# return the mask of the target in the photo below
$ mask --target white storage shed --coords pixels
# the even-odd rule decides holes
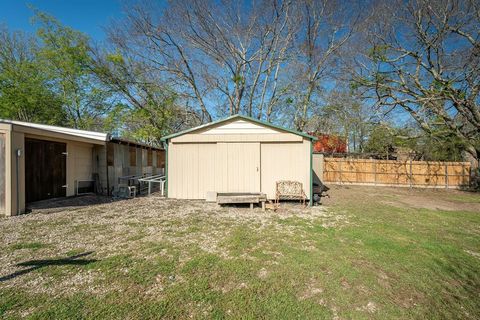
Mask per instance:
[[[240,115],[234,116],[171,135],[163,138],[166,151],[167,193],[168,197],[180,199],[206,199],[207,192],[228,193],[260,192],[266,194],[268,199],[275,199],[276,182],[282,180],[291,180],[301,182],[306,195],[311,201],[312,197],[312,141],[317,139],[313,136]]]

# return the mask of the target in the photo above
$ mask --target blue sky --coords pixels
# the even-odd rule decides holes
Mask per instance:
[[[103,40],[105,36],[103,29],[113,18],[118,18],[122,16],[122,8],[126,5],[126,0],[0,0],[0,24],[6,24],[10,30],[21,30],[33,32],[34,28],[31,24],[32,11],[28,7],[29,4],[40,10],[52,15],[61,21],[62,23],[87,34],[95,40]]]
[[[63,24],[88,35],[95,41],[101,41],[105,39],[104,27],[108,26],[112,19],[122,18],[124,8],[138,0],[0,0],[0,24],[6,24],[11,31],[16,30],[21,30],[34,33],[35,29],[31,22],[33,13],[29,6],[30,5],[57,18]],[[166,4],[166,0],[157,0],[161,7]],[[333,82],[326,87],[330,90],[335,84]],[[216,113],[215,107],[211,109],[213,115]]]

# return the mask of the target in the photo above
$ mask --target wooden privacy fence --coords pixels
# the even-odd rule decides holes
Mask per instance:
[[[360,159],[328,158],[324,158],[323,179],[324,183],[351,184],[387,186],[401,186],[435,188],[458,188],[464,186],[468,186],[470,181],[470,162],[444,162],[414,161],[408,160],[404,161],[388,160]]]

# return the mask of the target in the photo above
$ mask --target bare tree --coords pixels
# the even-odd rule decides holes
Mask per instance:
[[[325,104],[317,113],[310,117],[308,126],[311,131],[322,133],[337,135],[342,137],[349,143],[350,151],[357,152],[363,152],[365,143],[374,123],[378,123],[382,117],[359,97],[352,94],[348,88],[339,88],[333,90],[326,95],[325,100]]]
[[[237,1],[224,1],[222,7],[218,6],[216,2],[204,1],[196,1],[185,3],[180,3],[174,9],[175,17],[182,19],[182,24],[186,26],[182,35],[187,42],[204,57],[208,63],[208,73],[203,75],[209,84],[212,95],[228,106],[229,114],[244,112],[251,116],[262,117],[264,100],[274,101],[276,90],[270,90],[271,82],[275,87],[275,74],[280,68],[280,62],[285,58],[285,52],[293,37],[294,26],[290,16],[292,5],[290,1],[278,1],[261,1],[252,5],[251,11],[247,9]],[[260,85],[262,76],[264,77],[263,87]],[[274,80],[270,81],[273,73]],[[255,105],[260,106],[256,111]]]
[[[242,112],[252,116],[269,118],[275,105],[278,101],[278,79],[292,43],[298,20],[292,18],[294,8],[292,1],[267,0],[252,4],[251,10],[236,1],[223,1],[220,7],[216,1],[195,1],[174,1],[163,11],[156,8],[150,3],[142,3],[127,9],[126,19],[112,24],[109,30],[110,40],[117,52],[141,61],[166,82],[184,99],[184,103],[193,107],[198,106],[203,122],[212,120],[212,112],[234,114]]]
[[[354,32],[360,17],[352,4],[348,2],[336,1],[315,1],[305,0],[297,2],[297,8],[302,18],[301,31],[296,39],[297,49],[296,56],[291,66],[296,82],[292,84],[294,99],[294,126],[299,130],[303,130],[307,124],[312,110],[320,104],[320,93],[326,82],[333,81],[332,76],[337,68],[336,62],[340,48],[349,40]]]
[[[112,25],[110,29],[111,40],[114,45],[120,48],[133,59],[142,61],[146,66],[162,80],[170,83],[172,87],[185,98],[187,104],[193,98],[200,108],[202,122],[213,120],[207,108],[205,101],[206,89],[202,86],[204,82],[197,70],[203,70],[206,66],[200,58],[196,57],[180,34],[180,29],[183,25],[170,11],[164,16],[159,15],[160,10],[147,2],[131,7],[127,12],[127,19],[120,27]]]
[[[111,91],[116,93],[118,100],[124,103],[129,110],[130,118],[127,122],[127,127],[147,127],[151,128],[150,136],[151,142],[158,143],[163,135],[199,124],[202,116],[194,110],[185,106],[180,106],[177,102],[177,95],[145,61],[132,56],[123,51],[123,54],[99,47],[92,50],[94,64],[92,66],[93,71],[97,76]]]
[[[362,59],[357,59],[361,67],[355,77],[356,83],[365,93],[365,97],[375,99],[378,105],[389,111],[399,108],[409,113],[425,132],[433,136],[438,134],[454,136],[464,144],[465,150],[474,160],[474,164],[478,165],[480,146],[480,105],[479,101],[480,81],[480,7],[478,1],[470,0],[449,0],[435,1],[413,0],[408,2],[400,1],[395,5],[378,4],[376,8],[377,14],[369,35],[370,46]]]

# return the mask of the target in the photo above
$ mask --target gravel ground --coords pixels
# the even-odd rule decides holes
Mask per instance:
[[[0,242],[9,250],[3,250],[0,256],[0,278],[12,276],[26,268],[18,264],[30,260],[68,258],[74,253],[81,252],[90,253],[84,259],[104,259],[112,255],[131,254],[143,259],[150,259],[152,254],[139,249],[146,243],[168,243],[180,250],[180,261],[188,261],[190,257],[189,247],[197,246],[202,250],[227,258],[231,257],[230,251],[221,244],[237,226],[247,225],[257,230],[270,229],[278,235],[300,233],[305,224],[319,223],[326,228],[340,227],[349,223],[345,216],[338,213],[331,213],[324,206],[305,207],[297,203],[285,203],[276,211],[268,210],[264,212],[259,208],[251,210],[247,207],[221,206],[203,201],[185,201],[166,199],[154,195],[132,199],[115,201],[107,197],[87,196],[60,200],[44,201],[31,206],[31,213],[20,216],[0,219]],[[22,287],[32,292],[59,291],[63,288],[80,287],[90,284],[97,275],[90,271],[51,286],[46,285],[52,280],[45,276],[34,276],[30,274],[15,276],[7,281],[0,281],[0,287]],[[303,222],[302,228],[281,222],[293,218]],[[304,245],[307,250],[312,245],[305,241]],[[259,246],[266,244],[260,241]]]

